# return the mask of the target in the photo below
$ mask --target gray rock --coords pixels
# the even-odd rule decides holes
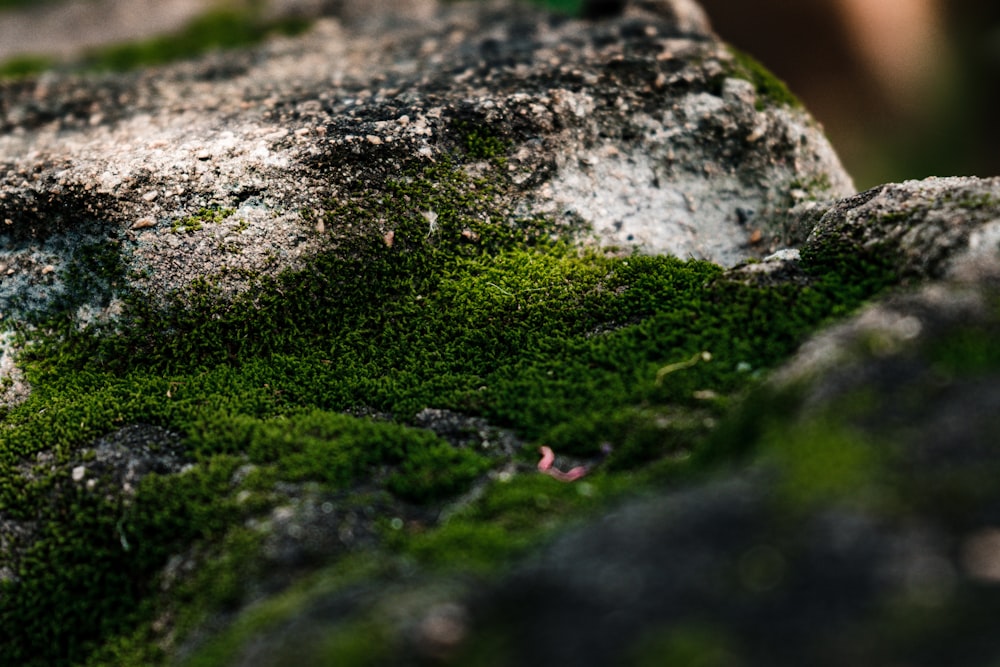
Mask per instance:
[[[580,666],[620,664],[624,656],[668,662],[685,647],[693,664],[840,664],[853,649],[839,640],[877,599],[901,593],[902,582],[890,575],[898,562],[912,556],[920,544],[904,535],[894,534],[869,517],[834,510],[806,518],[792,531],[781,529],[781,511],[776,513],[766,479],[746,479],[707,484],[700,488],[622,507],[583,529],[569,533],[487,595],[473,597],[473,618],[504,647],[508,664],[531,665],[571,664]]]
[[[908,278],[938,278],[975,270],[973,265],[987,266],[995,263],[1000,247],[1000,178],[984,179],[965,177],[950,177],[883,185],[837,203],[822,215],[802,249],[806,255],[822,256],[849,253],[883,262]]]
[[[799,108],[772,94],[767,80],[713,37],[699,8],[688,2],[641,3],[598,21],[572,20],[502,3],[451,4],[434,12],[416,11],[406,23],[384,14],[347,29],[338,20],[323,19],[304,37],[273,41],[256,51],[227,53],[139,74],[83,77],[49,73],[36,80],[0,83],[0,263],[4,266],[0,308],[7,319],[73,305],[81,323],[114,316],[119,286],[67,283],[85,261],[83,249],[111,251],[133,288],[155,302],[201,278],[235,292],[246,288],[248,278],[300,267],[305,258],[340,244],[344,235],[385,235],[390,229],[350,228],[347,218],[319,228],[311,215],[344,202],[348,188],[362,189],[372,201],[387,194],[386,179],[455,154],[472,129],[500,139],[507,177],[497,204],[497,218],[545,215],[557,225],[586,223],[602,244],[734,264],[781,243],[782,217],[795,198],[844,196],[852,185],[818,126]],[[462,168],[475,174],[484,156],[468,155]]]

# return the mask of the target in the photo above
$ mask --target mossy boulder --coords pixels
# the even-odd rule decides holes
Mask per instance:
[[[995,664],[1000,648],[988,622],[1000,604],[997,560],[1000,489],[995,482],[1000,453],[996,446],[1000,317],[1000,244],[979,242],[1000,214],[1000,207],[984,202],[996,186],[993,179],[934,179],[878,189],[910,194],[867,212],[851,197],[829,206],[824,221],[855,210],[851,225],[829,226],[810,240],[811,249],[852,247],[861,228],[874,240],[887,213],[912,230],[945,208],[950,228],[964,230],[961,242],[948,242],[937,258],[949,271],[937,281],[914,275],[904,251],[889,255],[878,266],[895,266],[895,289],[809,340],[692,448],[689,463],[657,478],[637,499],[614,495],[597,517],[545,540],[528,557],[492,576],[453,574],[454,563],[472,560],[465,542],[474,527],[497,517],[496,507],[516,508],[542,521],[571,496],[608,494],[612,470],[577,490],[543,479],[512,479],[453,516],[436,532],[452,566],[430,579],[394,569],[378,574],[384,589],[363,592],[319,578],[313,590],[298,589],[281,599],[296,611],[264,622],[265,609],[248,615],[212,648],[228,647],[233,664],[266,665],[297,655],[317,662],[362,654],[357,664],[660,664],[674,660],[694,664],[798,665],[803,664]],[[813,285],[833,264],[787,255],[730,270],[727,278],[762,288],[779,284]],[[838,264],[845,295],[870,261],[855,262],[846,253]],[[589,432],[628,432],[620,423]],[[498,539],[494,559],[506,553]],[[491,544],[482,529],[478,544]]]
[[[126,74],[52,73],[0,83],[0,311],[4,404],[0,429],[0,663],[21,665],[427,664],[605,664],[669,659],[796,665],[848,637],[876,640],[854,616],[885,602],[871,617],[899,635],[888,651],[857,654],[881,664],[923,644],[915,609],[880,574],[912,526],[989,537],[970,517],[991,504],[991,488],[959,495],[945,513],[916,504],[897,509],[926,479],[871,445],[886,433],[906,444],[905,419],[882,429],[846,379],[796,371],[818,343],[796,350],[820,329],[887,291],[946,277],[936,289],[976,291],[976,318],[940,320],[971,327],[949,378],[990,366],[993,182],[886,186],[900,195],[870,216],[819,129],[777,79],[719,41],[692,2],[591,3],[580,19],[499,3],[451,4],[399,21],[400,14],[375,15],[350,27],[331,17],[299,36]],[[908,236],[883,232],[877,222],[898,213],[921,224],[942,207],[961,230],[933,264],[948,271],[911,270]],[[904,318],[900,338],[862,349],[836,369],[877,368],[939,329]],[[781,635],[781,627],[824,626],[821,642],[793,642],[772,653],[761,638]],[[994,604],[974,597],[937,597],[942,614],[960,604],[960,619]],[[933,377],[898,409],[921,409],[937,386]],[[929,484],[943,500],[950,487],[929,468]],[[838,605],[826,605],[809,591],[832,591]],[[948,414],[922,410],[924,419],[944,423]],[[724,600],[737,599],[732,612],[712,613]]]
[[[1000,203],[1000,178],[984,179],[964,177],[949,177],[882,185],[844,200],[817,217],[817,222],[802,251],[815,262],[838,261],[845,255],[853,256],[859,261],[881,261],[896,267],[905,277],[916,280],[941,278],[972,269],[975,258],[982,257],[984,268],[992,265],[997,244],[1000,239],[1000,223],[997,219],[997,208]]]
[[[760,68],[715,40],[704,21],[678,19],[670,10],[638,10],[594,22],[554,16],[527,8],[479,3],[453,6],[403,24],[392,15],[345,28],[334,20],[319,21],[309,33],[252,50],[222,52],[194,62],[125,74],[80,76],[53,74],[3,83],[0,219],[5,223],[7,266],[35,299],[27,309],[45,308],[53,295],[67,290],[64,274],[81,261],[71,249],[95,245],[115,247],[130,284],[156,300],[207,277],[231,291],[246,289],[246,277],[301,269],[305,259],[357,240],[396,234],[403,245],[405,219],[425,215],[425,234],[477,233],[449,207],[416,209],[440,203],[426,198],[389,215],[375,212],[381,199],[409,196],[400,186],[432,169],[431,182],[452,171],[491,187],[481,193],[476,224],[498,224],[544,216],[558,235],[578,227],[605,244],[733,264],[781,244],[783,214],[796,200],[849,195],[851,184],[817,125]],[[208,210],[217,211],[208,224],[190,224]]]

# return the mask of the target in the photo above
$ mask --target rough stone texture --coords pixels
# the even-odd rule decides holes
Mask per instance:
[[[301,214],[340,196],[347,185],[361,183],[376,193],[388,177],[414,165],[431,163],[461,140],[461,127],[485,128],[510,144],[507,163],[515,185],[505,194],[516,216],[544,214],[565,222],[587,221],[602,243],[734,264],[780,242],[782,212],[799,198],[847,195],[852,185],[816,124],[804,112],[762,97],[690,3],[633,5],[624,15],[591,22],[552,17],[529,9],[479,3],[453,6],[403,22],[395,15],[348,29],[335,20],[323,20],[305,37],[275,41],[256,51],[225,54],[129,76],[81,78],[49,74],[36,81],[2,84],[0,139],[0,210],[5,317],[43,309],[62,289],[61,277],[80,247],[117,242],[137,287],[155,299],[200,277],[229,272],[223,282],[239,291],[238,272],[271,273],[299,266],[303,257],[331,244],[345,229],[316,230]],[[171,233],[176,223],[206,207],[233,211],[223,220],[192,233]],[[114,299],[81,304],[83,308],[104,313]],[[387,230],[354,230],[350,234],[385,234]]]
[[[71,475],[74,482],[90,486],[97,483],[109,484],[113,491],[119,491],[126,496],[131,495],[142,478],[151,473],[166,475],[182,472],[190,462],[185,455],[177,435],[155,426],[139,424],[124,427],[98,440],[91,449],[80,451],[81,459],[73,467]]]
[[[882,185],[838,202],[822,215],[803,247],[806,252],[836,243],[848,251],[882,257],[909,278],[938,278],[952,273],[972,270],[972,264],[981,263],[984,267],[995,263],[996,250],[1000,240],[1000,178],[987,179],[951,177]]]
[[[835,203],[820,218],[803,251],[819,254],[832,247],[839,252],[875,257],[893,266],[902,276],[916,283],[937,278],[911,294],[901,294],[872,305],[852,320],[836,326],[805,344],[797,357],[776,374],[776,381],[792,383],[823,376],[830,385],[840,376],[867,365],[870,353],[889,353],[950,328],[985,317],[991,308],[990,291],[1000,268],[1000,178],[953,177],[883,185]]]

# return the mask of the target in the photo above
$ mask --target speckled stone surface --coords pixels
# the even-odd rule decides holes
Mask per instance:
[[[303,37],[273,41],[256,50],[212,55],[197,61],[125,75],[79,77],[46,73],[40,79],[0,84],[0,211],[4,291],[23,295],[21,310],[42,308],[60,289],[60,275],[82,242],[122,241],[125,261],[152,298],[206,276],[216,276],[234,290],[242,289],[237,273],[272,273],[299,266],[301,258],[325,249],[342,229],[316,230],[302,215],[336,200],[348,186],[379,192],[387,179],[415,166],[434,163],[461,143],[464,128],[486,128],[505,142],[510,182],[503,194],[510,216],[549,216],[556,224],[587,223],[592,238],[605,245],[708,259],[730,265],[782,245],[781,215],[796,201],[845,196],[853,187],[819,128],[803,110],[766,98],[690,3],[639,3],[620,14],[590,21],[557,17],[500,2],[451,5],[430,12],[423,6],[352,24],[325,18]],[[191,234],[170,234],[174,224],[206,206],[233,211],[222,221]],[[351,234],[385,234],[388,230],[354,229]]]

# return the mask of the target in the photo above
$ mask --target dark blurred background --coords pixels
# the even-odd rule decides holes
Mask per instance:
[[[936,175],[1000,175],[1000,0],[702,0],[717,32],[728,41],[757,57],[791,87],[823,125],[860,189],[884,182]]]
[[[884,182],[936,175],[1000,175],[1000,0],[701,0],[720,36],[758,58],[788,84],[822,123],[860,189]],[[147,39],[142,45],[97,54],[95,62],[147,64],[190,53],[199,45],[226,46],[253,41],[273,33],[274,24],[257,26],[259,16],[273,22],[294,12],[300,20],[310,13],[364,11],[376,4],[384,7],[415,0],[0,0],[0,73],[29,74],[104,43]],[[532,0],[571,11],[584,0]],[[253,21],[238,17],[237,12],[253,12]],[[155,34],[170,34],[158,42],[149,42]],[[299,24],[281,26],[286,33]],[[24,59],[22,49],[33,51]]]

